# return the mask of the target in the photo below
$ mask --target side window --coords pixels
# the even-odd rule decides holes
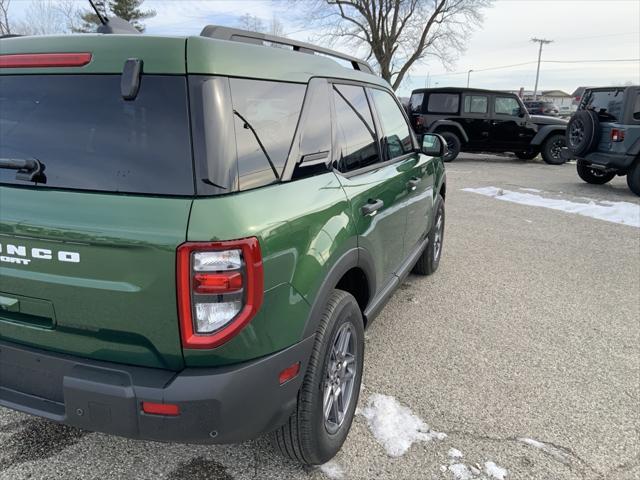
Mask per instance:
[[[333,95],[335,106],[337,135],[340,145],[338,170],[344,173],[371,165],[379,161],[379,157],[376,144],[376,140],[371,113],[363,87],[347,85],[333,85]]]
[[[520,105],[516,99],[512,97],[495,97],[494,110],[495,114],[503,115],[516,116],[519,114]]]
[[[430,93],[428,101],[428,112],[433,113],[458,113],[459,109],[459,94],[439,93]]]
[[[421,93],[413,93],[410,98],[409,107],[410,113],[415,114],[422,113],[422,107],[424,99],[424,93],[420,92]]]
[[[488,101],[487,96],[481,95],[467,95],[464,99],[464,105],[463,109],[464,113],[476,113],[483,114],[487,113]]]
[[[396,102],[388,92],[377,89],[368,89],[371,93],[383,131],[384,137],[384,144],[386,148],[387,159],[392,159],[413,151],[413,145],[409,127],[402,112]]]
[[[633,113],[633,119],[636,120],[640,120],[640,91],[636,93],[636,98]]]
[[[315,154],[324,153],[328,154],[331,149],[331,117],[329,91],[326,80],[322,79],[320,84],[312,88],[312,83],[316,80],[312,80],[309,85],[309,93],[310,97],[305,103],[305,111],[300,140],[300,156],[302,157]]]
[[[292,143],[306,88],[307,85],[242,79],[230,79],[231,94],[233,103],[238,162],[239,184],[241,191],[272,183],[280,177]]]

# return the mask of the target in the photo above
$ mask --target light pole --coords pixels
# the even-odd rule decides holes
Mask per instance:
[[[535,84],[533,95],[533,100],[536,101],[537,99],[537,92],[539,76],[542,50],[544,44],[552,43],[552,40],[533,38],[532,37],[531,41],[539,44],[539,51],[537,69]]]
[[[468,69],[467,82],[467,88],[469,88],[470,82],[470,75],[473,71],[471,68],[469,71]]]

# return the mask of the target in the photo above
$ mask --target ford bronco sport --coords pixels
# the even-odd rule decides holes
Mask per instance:
[[[416,136],[389,85],[358,59],[290,40],[210,25],[199,36],[171,38],[126,34],[12,38],[1,40],[0,74],[0,405],[84,429],[140,439],[193,443],[230,443],[269,433],[278,450],[301,463],[320,464],[334,456],[344,442],[358,401],[364,356],[364,328],[373,320],[407,273],[432,274],[438,267],[443,246],[445,185],[443,140],[437,135]],[[350,69],[327,57],[339,57]]]
[[[540,153],[547,164],[561,164],[565,162],[560,153],[565,141],[566,120],[543,115],[530,115],[519,97],[510,93],[498,91],[463,88],[439,88],[435,89],[417,89],[412,92],[409,106],[412,124],[417,133],[437,132],[447,140],[448,152],[444,159],[445,162],[454,160],[460,152],[514,152],[519,159],[533,159]]]
[[[596,184],[606,184],[617,175],[626,176],[628,186],[633,193],[640,196],[640,86],[630,86],[626,87],[587,88],[583,95],[577,111],[570,120],[567,131],[567,147],[562,153],[565,158],[575,158],[577,162],[577,172],[579,177],[587,183]]]

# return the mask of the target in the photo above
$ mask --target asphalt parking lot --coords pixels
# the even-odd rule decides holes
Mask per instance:
[[[468,155],[448,164],[447,221],[444,251],[439,271],[429,278],[410,276],[367,333],[364,385],[359,404],[361,409],[344,447],[334,461],[322,469],[304,469],[273,454],[265,439],[232,446],[191,446],[138,442],[75,430],[0,408],[0,480],[40,479],[306,479],[532,479],[547,480],[604,479],[627,480],[640,478],[640,228],[540,206],[530,206],[499,199],[506,192],[583,204],[614,206],[611,202],[640,203],[640,199],[629,192],[623,177],[603,186],[589,186],[577,178],[574,165],[548,166],[539,160],[525,162],[507,157]],[[367,409],[375,398],[402,409],[416,424],[418,418],[440,435],[417,435],[406,451],[392,455],[371,424]],[[493,197],[461,189],[495,187],[500,193]]]

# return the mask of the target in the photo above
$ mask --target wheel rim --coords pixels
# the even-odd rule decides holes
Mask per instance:
[[[455,152],[454,149],[456,145],[454,141],[450,139],[446,139],[446,143],[448,151],[447,156],[446,154],[445,158],[452,158]]]
[[[323,395],[323,411],[326,430],[331,434],[335,434],[343,424],[353,398],[357,370],[355,332],[351,323],[344,323],[334,337],[326,370],[325,383]]]
[[[569,134],[569,143],[573,146],[577,146],[581,144],[584,138],[584,124],[582,120],[577,119],[572,122],[570,127]]]
[[[440,256],[442,247],[443,219],[442,214],[439,214],[436,222],[436,226],[434,234],[434,241],[433,258],[434,262],[437,262]]]
[[[597,178],[601,178],[606,176],[606,173],[602,171],[596,170],[598,169],[589,168],[588,171],[592,176]]]
[[[564,146],[564,141],[560,138],[559,138],[552,143],[550,151],[551,156],[555,159],[559,159],[561,156],[562,147]]]

